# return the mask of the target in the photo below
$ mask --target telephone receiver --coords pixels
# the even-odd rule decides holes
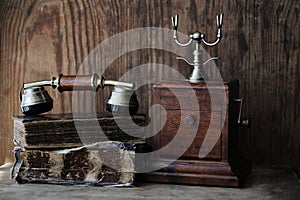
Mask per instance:
[[[106,110],[111,112],[120,113],[128,113],[129,108],[129,115],[134,115],[137,113],[139,106],[136,95],[134,91],[134,83],[123,82],[119,81],[109,80],[105,80],[104,77],[99,77],[96,73],[92,75],[82,75],[78,76],[74,75],[69,75],[65,76],[61,74],[57,77],[54,77],[50,80],[43,80],[29,83],[25,83],[21,86],[20,93],[21,110],[23,114],[28,115],[37,115],[46,112],[50,111],[53,107],[53,101],[44,86],[52,86],[53,89],[56,89],[60,92],[77,90],[78,91],[86,91],[91,90],[97,92],[100,88],[102,89],[106,86],[114,86],[113,90],[106,102]]]

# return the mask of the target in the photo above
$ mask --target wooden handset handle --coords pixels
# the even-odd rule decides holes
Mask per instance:
[[[83,75],[79,76],[73,75],[69,75],[67,76],[60,76],[59,85],[58,90],[61,92],[65,91],[82,90],[94,90],[94,77],[90,75]]]
[[[100,89],[98,88],[103,88],[106,86],[115,86],[120,87],[127,90],[131,90],[134,89],[134,83],[121,82],[121,81],[106,80],[102,77],[99,77],[96,73],[92,75],[77,75],[79,76],[73,75],[66,75],[68,76],[59,75],[59,77],[55,78],[54,78],[49,82],[50,86],[51,84],[54,88],[57,87],[58,91],[63,92],[63,91],[84,90],[91,90],[95,92],[96,92]]]

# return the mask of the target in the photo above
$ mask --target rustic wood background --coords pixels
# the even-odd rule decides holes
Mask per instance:
[[[296,0],[288,0],[284,1],[276,0],[188,0],[161,0],[157,1],[127,0],[92,0],[88,1],[80,0],[2,0],[0,4],[0,71],[1,81],[0,92],[1,98],[0,111],[0,164],[12,161],[13,137],[12,115],[21,114],[19,107],[19,88],[22,83],[42,79],[48,79],[60,73],[67,74],[75,74],[86,57],[97,45],[114,34],[131,29],[148,26],[171,28],[169,18],[177,12],[180,16],[179,31],[187,34],[198,30],[207,34],[208,39],[214,40],[216,30],[215,21],[216,14],[224,12],[223,38],[220,44],[216,47],[208,49],[212,56],[216,55],[222,58],[216,63],[224,79],[232,79],[236,78],[240,80],[240,92],[246,103],[243,115],[252,117],[251,139],[256,163],[285,165],[291,163],[300,170],[300,138],[299,134],[300,122],[300,97],[299,93],[300,77],[300,46],[300,2]],[[132,52],[123,56],[111,65],[105,76],[117,79],[131,67],[150,62],[156,62],[172,66],[184,74],[188,74],[187,66],[175,59],[176,55],[161,51],[155,51],[147,49]],[[53,90],[48,90],[55,102],[52,113],[71,112],[71,93],[60,94]],[[143,87],[143,92],[138,92],[139,100],[141,105],[140,112],[146,113],[152,101],[151,92],[151,85]],[[103,102],[109,91],[108,87],[97,96],[98,103],[97,110],[104,110]]]

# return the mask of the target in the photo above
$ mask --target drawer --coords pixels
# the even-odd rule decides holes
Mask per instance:
[[[186,139],[193,142],[181,157],[185,159],[199,159],[199,152],[200,148],[208,147],[209,153],[204,157],[210,159],[222,159],[221,132],[221,112],[215,112],[212,114],[209,112],[189,111],[183,110],[166,110],[166,113],[161,112],[161,117],[167,120],[160,132],[159,137],[159,143],[160,148],[170,143],[178,132],[179,131],[183,131],[184,136],[183,140]],[[160,155],[163,157],[168,157],[168,155],[176,153],[176,148],[175,148]],[[195,138],[193,133],[193,131],[197,132]],[[205,137],[205,145],[202,146]],[[210,152],[209,147],[213,147]],[[181,111],[183,116],[181,119]],[[198,127],[196,122],[199,122]]]
[[[201,90],[197,91],[190,89],[184,89],[186,90],[179,89],[175,89],[171,90],[166,88],[164,89],[157,89],[159,94],[160,95],[157,95],[158,98],[155,103],[159,104],[165,107],[165,109],[184,110],[194,110],[209,111],[211,108],[211,101],[210,96],[208,90]],[[192,99],[196,97],[198,99]],[[197,95],[198,97],[195,96]],[[181,101],[181,106],[180,104]]]
[[[211,112],[211,96],[213,96],[215,104],[214,111],[221,111],[221,106],[224,101],[226,101],[224,95],[217,90],[211,90],[209,91],[204,89],[198,90],[184,89],[173,89],[171,90],[167,88],[155,88],[155,96],[154,103],[162,105],[166,109],[171,110],[198,110],[202,111]],[[181,101],[181,106],[180,104]]]

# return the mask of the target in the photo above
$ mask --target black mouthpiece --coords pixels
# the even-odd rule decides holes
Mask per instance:
[[[135,92],[123,88],[115,87],[108,99],[107,98],[106,105],[106,110],[113,113],[124,114],[134,115],[137,113],[139,106]]]
[[[138,110],[138,107],[134,106],[128,106],[130,107],[126,106],[115,105],[107,103],[106,104],[106,110],[113,113],[122,114],[126,114],[128,111],[129,109],[129,115],[132,116],[136,114]]]
[[[22,106],[21,109],[22,113],[26,115],[36,115],[46,112],[50,111],[53,107],[53,102],[51,101],[47,102],[46,102],[38,104],[32,105]]]

